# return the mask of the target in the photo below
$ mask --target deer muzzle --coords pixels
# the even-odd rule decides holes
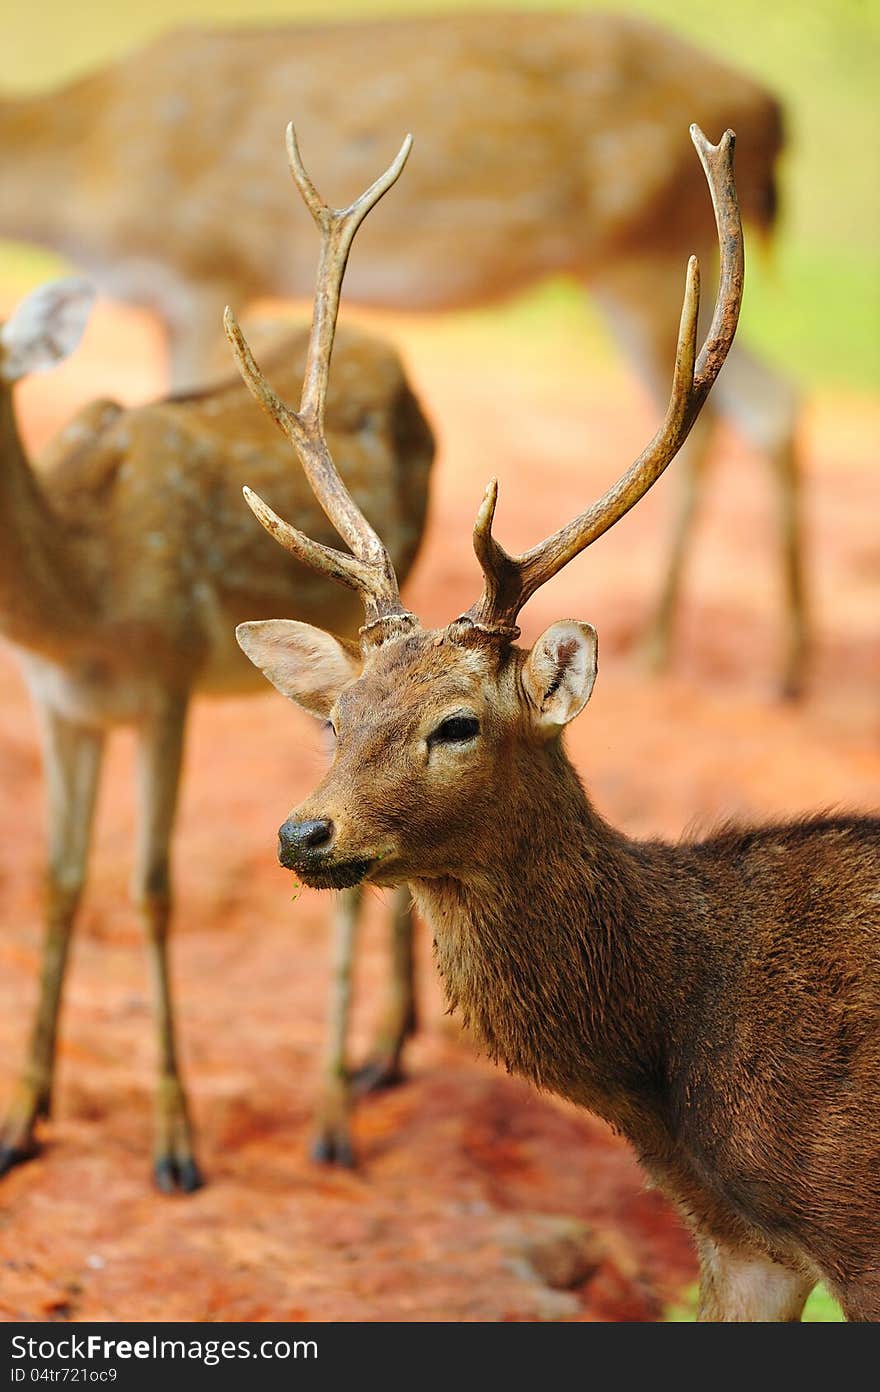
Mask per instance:
[[[371,859],[358,858],[340,859],[334,856],[335,826],[331,820],[324,818],[298,821],[290,818],[279,829],[278,857],[282,866],[297,873],[304,882],[311,887],[340,889],[352,887],[363,879],[373,864]]]

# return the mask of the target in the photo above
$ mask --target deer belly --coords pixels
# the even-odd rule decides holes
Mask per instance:
[[[121,724],[137,723],[147,715],[155,704],[156,684],[154,680],[147,682],[138,674],[127,675],[111,669],[107,661],[87,658],[63,666],[41,656],[18,650],[29,689],[36,704],[48,708],[71,722],[93,728],[108,728]]]

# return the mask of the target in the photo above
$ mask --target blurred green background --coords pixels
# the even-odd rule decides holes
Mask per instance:
[[[880,0],[739,0],[725,7],[706,0],[602,0],[595,8],[640,12],[687,35],[715,53],[761,77],[786,102],[789,149],[782,171],[783,208],[780,232],[770,257],[751,252],[742,333],[804,383],[876,388],[880,380],[880,126],[876,94],[880,51]],[[17,3],[4,13],[0,82],[8,90],[49,86],[89,69],[168,27],[196,23],[249,24],[267,20],[319,19],[468,9],[589,8],[594,6],[505,0],[341,0],[265,0],[249,7],[244,0],[129,0],[125,5],[46,0],[38,7]],[[560,334],[560,320],[570,332],[592,336],[600,349],[604,338],[576,286],[557,284],[534,290],[510,307],[465,317],[475,326],[502,325],[506,334]],[[57,261],[0,242],[0,280],[23,289],[57,268]]]

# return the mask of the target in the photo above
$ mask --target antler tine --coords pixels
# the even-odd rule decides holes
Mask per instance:
[[[497,497],[497,482],[487,488],[474,528],[474,548],[484,574],[484,593],[465,617],[479,628],[499,637],[517,636],[516,616],[535,591],[626,514],[655,483],[683,444],[729,351],[736,330],[743,289],[744,267],[742,230],[733,172],[734,133],[728,130],[714,147],[695,124],[689,130],[710,187],[721,253],[721,270],[713,317],[704,343],[697,356],[696,345],[700,298],[699,266],[695,256],[689,259],[670,399],[664,419],[650,443],[625,473],[590,508],[546,540],[520,556],[511,556],[494,538],[491,531]]]
[[[242,491],[246,502],[255,516],[275,540],[303,563],[328,575],[360,593],[368,606],[375,593],[375,576],[372,569],[351,556],[313,540],[304,533],[278,516],[253,490],[245,486]]]
[[[311,540],[279,517],[252,490],[244,489],[247,502],[266,529],[301,561],[358,590],[364,599],[368,626],[378,620],[407,613],[401,603],[394,568],[381,539],[358,508],[337,471],[324,436],[324,415],[329,371],[338,313],[341,287],[353,238],[368,213],[399,177],[411,149],[412,137],[407,136],[394,162],[358,199],[344,209],[334,209],[321,198],[303,165],[292,124],[287,127],[288,157],[294,180],[321,233],[321,246],[302,397],[298,412],[282,401],[266,380],[229,306],[224,312],[224,327],[242,377],[258,404],[268,413],[295,447],[313,492],[329,520],[353,553],[349,555]]]
[[[321,256],[317,275],[313,327],[309,347],[300,415],[322,421],[326,395],[330,359],[338,312],[340,291],[353,238],[365,217],[397,180],[408,158],[412,145],[412,135],[407,135],[396,158],[381,176],[358,198],[344,209],[334,211],[319,195],[302,162],[294,126],[291,121],[286,128],[286,145],[291,173],[305,203],[322,234]]]

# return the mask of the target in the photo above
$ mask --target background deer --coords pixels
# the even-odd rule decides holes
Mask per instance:
[[[277,134],[295,106],[300,129],[331,190],[352,187],[366,158],[392,148],[401,127],[415,131],[420,155],[392,213],[382,210],[362,238],[348,289],[356,302],[412,310],[446,310],[502,298],[552,273],[576,276],[589,289],[620,346],[662,404],[678,303],[680,262],[694,248],[711,265],[715,236],[684,134],[687,122],[738,130],[741,210],[762,230],[772,227],[776,206],[775,166],[783,141],[779,104],[762,86],[646,20],[617,14],[461,14],[355,23],[173,33],[61,91],[0,101],[0,148],[8,152],[0,179],[0,234],[45,243],[87,268],[108,292],[158,311],[168,328],[173,381],[180,388],[204,382],[224,303],[242,305],[259,296],[308,296],[311,283],[310,244],[302,221],[267,167]],[[780,490],[787,617],[782,685],[793,695],[804,681],[806,630],[794,435],[797,409],[792,387],[738,343],[683,452],[681,509],[649,646],[659,663],[667,656],[706,453],[717,417],[725,418],[768,458]],[[245,207],[248,216],[229,219],[230,206]]]
[[[295,478],[282,440],[253,409],[241,382],[128,410],[106,400],[85,407],[32,467],[17,432],[12,388],[24,375],[50,366],[75,348],[89,310],[92,292],[83,282],[66,280],[41,288],[24,301],[0,332],[0,632],[17,648],[41,723],[48,799],[49,849],[45,948],[38,1006],[28,1060],[0,1137],[0,1173],[36,1152],[36,1123],[49,1114],[58,1015],[69,942],[85,876],[91,822],[105,733],[121,723],[137,726],[139,749],[137,794],[139,825],[134,892],[146,931],[156,998],[159,1050],[155,1175],[159,1188],[191,1190],[201,1182],[178,1062],[167,958],[171,889],[169,860],[189,700],[195,692],[246,692],[260,687],[233,640],[234,624],[255,608],[266,615],[292,608],[342,631],[355,631],[356,605],[341,590],[281,554],[242,513],[239,492],[243,479],[258,476],[271,495],[319,535],[329,530],[304,480]],[[425,517],[433,438],[394,352],[371,338],[351,333],[341,343],[340,372],[328,403],[328,426],[359,504],[384,522],[397,563],[407,572],[418,548]],[[347,1079],[342,1054],[357,890],[341,898],[337,914],[340,942],[330,1050],[316,1145],[345,1160]],[[367,1072],[372,1083],[392,1074],[412,1017],[409,894],[403,891],[393,913],[396,972],[378,1054]],[[302,372],[307,335],[288,331],[269,356],[288,385]]]
[[[591,624],[570,620],[553,624],[527,653],[516,646],[518,614],[533,594],[634,506],[677,454],[730,352],[741,301],[744,264],[729,131],[716,147],[691,128],[712,193],[722,257],[719,292],[707,336],[698,353],[699,272],[695,258],[689,264],[669,405],[657,434],[630,468],[584,513],[520,557],[508,554],[491,533],[498,486],[489,485],[474,528],[474,547],[485,578],[481,599],[444,629],[426,632],[402,604],[391,557],[340,482],[322,431],[322,406],[351,216],[323,211],[324,246],[312,340],[312,370],[299,414],[286,408],[257,368],[231,314],[227,327],[244,379],[295,446],[313,488],[352,555],[318,546],[246,489],[253,512],[292,554],[360,591],[366,611],[360,653],[302,622],[246,623],[237,631],[242,647],[281,692],[333,726],[337,753],[326,777],[280,828],[280,860],[316,888],[408,882],[430,925],[449,1003],[477,1030],[491,1056],[535,1083],[598,1113],[628,1138],[652,1177],[678,1205],[694,1232],[701,1263],[700,1319],[709,1320],[798,1320],[814,1282],[824,1279],[851,1319],[880,1319],[880,1097],[880,818],[838,816],[722,832],[701,842],[635,842],[609,825],[592,806],[562,748],[562,730],[586,706],[597,673],[597,638]]]

